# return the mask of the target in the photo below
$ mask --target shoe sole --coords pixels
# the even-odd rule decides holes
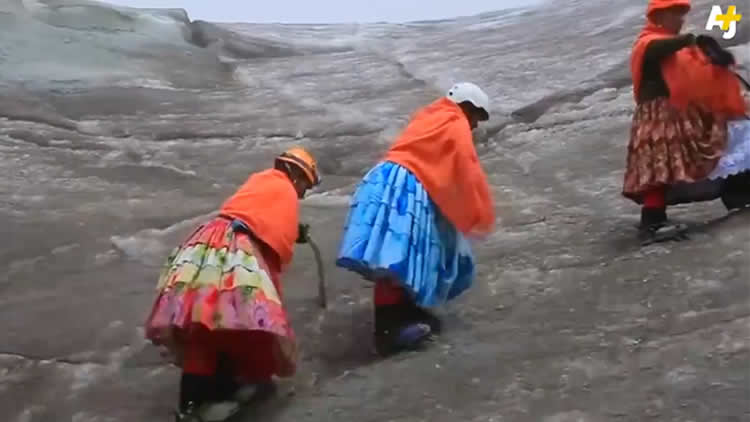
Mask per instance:
[[[230,418],[239,412],[242,406],[240,403],[232,402],[228,403],[219,403],[207,406],[200,411],[200,421],[205,422],[221,422]],[[224,408],[218,408],[214,406],[225,404]]]
[[[407,327],[401,331],[396,339],[389,341],[385,339],[376,339],[376,353],[381,356],[386,357],[394,355],[401,352],[419,350],[434,337],[429,324],[420,323]],[[413,333],[408,333],[409,330],[414,331]]]
[[[642,246],[647,246],[652,244],[673,241],[680,241],[689,240],[690,238],[688,234],[689,228],[683,224],[679,224],[671,227],[662,229],[662,231],[654,234],[645,235],[645,238],[642,238],[641,243]]]

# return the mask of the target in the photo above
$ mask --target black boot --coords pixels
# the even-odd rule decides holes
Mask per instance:
[[[667,223],[668,220],[665,208],[650,208],[644,207],[641,209],[640,230],[647,230],[655,227],[659,227]]]
[[[202,376],[183,372],[180,380],[179,407],[174,419],[179,422],[203,422],[198,413],[199,407],[208,401],[213,390],[213,378],[209,376]]]
[[[750,171],[745,171],[745,172],[727,177],[722,192],[721,199],[723,204],[728,211],[744,208],[750,206]]]
[[[395,305],[375,306],[375,345],[377,353],[382,356],[388,356],[406,350],[413,350],[417,349],[430,337],[431,331],[430,325],[422,322],[414,321],[410,318],[413,311],[409,304],[403,303]]]
[[[397,328],[398,324],[398,316],[401,305],[392,305],[378,306],[376,305],[374,309],[375,343],[375,347],[378,354],[382,356],[387,356],[395,352],[392,339],[393,333]]]
[[[662,208],[651,208],[643,207],[641,211],[641,220],[639,229],[639,233],[642,245],[646,245],[659,242],[683,240],[687,239],[685,232],[687,228],[686,225],[670,223],[667,218],[666,209]]]
[[[413,303],[406,304],[405,317],[409,323],[423,323],[429,325],[432,333],[435,334],[440,334],[442,331],[442,321],[431,312],[424,308],[420,307]]]
[[[218,359],[216,372],[214,379],[215,389],[211,398],[212,401],[220,402],[223,401],[231,401],[239,389],[241,387],[234,377],[235,371],[233,363],[229,357],[225,354],[221,354]]]

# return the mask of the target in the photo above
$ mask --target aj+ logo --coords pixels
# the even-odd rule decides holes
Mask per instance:
[[[726,15],[722,11],[721,6],[713,4],[710,15],[707,21],[705,29],[711,31],[714,27],[719,26],[724,33],[722,37],[727,40],[735,37],[737,30],[737,25],[742,18],[742,15],[736,13],[736,6],[732,5],[728,7]]]

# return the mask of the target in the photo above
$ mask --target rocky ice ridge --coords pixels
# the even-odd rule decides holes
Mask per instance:
[[[141,326],[151,303],[156,273],[166,253],[254,170],[263,167],[279,150],[298,143],[319,155],[325,183],[305,201],[303,213],[326,256],[331,309],[323,313],[315,308],[315,269],[311,252],[301,247],[286,283],[286,298],[303,352],[299,375],[281,384],[281,395],[253,417],[269,420],[456,421],[730,421],[748,418],[749,300],[748,217],[742,214],[723,222],[719,203],[675,207],[673,217],[697,224],[710,219],[688,243],[637,248],[632,237],[638,209],[619,196],[633,100],[626,64],[629,47],[641,24],[646,2],[554,0],[533,7],[440,21],[402,24],[326,25],[214,24],[190,20],[185,11],[128,9],[95,2],[4,0],[0,4],[0,214],[3,221],[0,258],[0,408],[9,421],[165,421],[176,398],[176,372],[143,340]],[[381,362],[371,355],[369,285],[332,266],[349,193],[363,172],[374,163],[412,111],[463,78],[479,83],[492,95],[492,120],[478,131],[480,156],[492,182],[500,221],[497,233],[476,248],[481,271],[473,290],[443,310],[448,332],[430,350]],[[732,44],[737,57],[748,66],[750,27],[744,19]],[[711,2],[697,1],[687,29],[701,33]]]

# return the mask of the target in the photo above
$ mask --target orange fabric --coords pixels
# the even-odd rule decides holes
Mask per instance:
[[[689,10],[691,7],[689,0],[651,0],[648,5],[646,14],[649,16],[657,10],[665,9],[673,7],[684,7]]]
[[[471,129],[468,120],[459,106],[447,98],[443,97],[418,111],[409,124],[393,144],[385,156],[385,160],[396,163],[410,170],[422,184],[430,197],[436,204],[444,216],[462,233],[475,235],[486,234],[493,230],[495,218],[494,205],[487,179],[478,159],[474,146]]]
[[[663,61],[661,65],[662,75],[670,93],[670,103],[679,108],[683,109],[689,105],[694,105],[704,107],[712,112],[721,114],[731,118],[744,116],[746,109],[739,80],[731,70],[720,66],[713,65],[699,47],[691,46],[682,49]],[[675,35],[649,21],[639,35],[634,45],[631,56],[631,71],[634,87],[634,96],[638,98],[642,76],[643,60],[647,45],[654,40],[669,38]]]
[[[220,214],[240,219],[248,225],[254,235],[269,246],[278,254],[282,266],[287,265],[292,259],[294,247],[298,234],[299,212],[299,202],[297,193],[288,177],[281,171],[274,169],[269,169],[251,175],[247,180],[220,208]]]

